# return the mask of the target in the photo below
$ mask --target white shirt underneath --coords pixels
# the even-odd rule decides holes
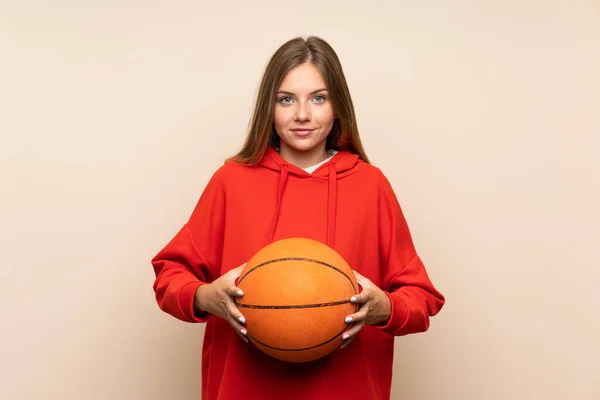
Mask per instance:
[[[322,165],[329,161],[337,152],[336,150],[332,150],[327,153],[331,156],[326,159],[315,165],[305,168],[303,168],[303,170],[310,174],[311,174],[318,168]]]

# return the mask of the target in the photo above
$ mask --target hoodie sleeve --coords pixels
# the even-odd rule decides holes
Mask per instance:
[[[221,260],[225,215],[225,193],[221,170],[218,170],[207,184],[189,219],[179,231],[151,261],[156,277],[153,286],[157,302],[161,310],[185,322],[206,322],[210,314],[194,312],[195,293],[201,285],[212,282],[218,275]]]
[[[382,181],[380,186],[379,209],[380,258],[381,262],[382,289],[391,301],[391,315],[388,321],[375,326],[387,333],[398,336],[426,331],[430,324],[430,318],[438,313],[445,303],[445,298],[433,285],[421,260],[415,249],[409,228],[394,192],[388,180],[382,174]]]

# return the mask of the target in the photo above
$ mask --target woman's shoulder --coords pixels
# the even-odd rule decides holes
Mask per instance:
[[[395,197],[395,191],[390,180],[382,168],[370,163],[362,162],[360,168],[360,173],[358,174],[360,181],[360,186],[364,191],[368,191],[372,193],[376,193],[378,197]]]
[[[248,171],[251,167],[229,159],[228,159],[223,162],[223,164],[217,169],[216,173],[227,175],[231,175],[242,174]]]
[[[235,182],[241,180],[247,179],[253,167],[241,164],[230,160],[226,160],[223,164],[214,171],[212,176],[210,180],[212,184],[223,185],[227,185],[228,183]]]
[[[381,168],[375,165],[370,163],[362,162],[360,166],[360,170],[361,178],[369,181],[373,183],[378,185],[382,184],[386,184],[388,180],[385,174]]]

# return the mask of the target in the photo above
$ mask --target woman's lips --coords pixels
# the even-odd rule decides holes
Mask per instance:
[[[306,136],[310,135],[314,130],[315,129],[292,129],[295,135],[303,137]]]

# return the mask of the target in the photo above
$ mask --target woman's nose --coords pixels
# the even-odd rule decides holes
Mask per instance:
[[[310,110],[308,106],[309,105],[303,104],[305,103],[300,102],[296,113],[295,119],[298,121],[310,121],[311,117]]]

